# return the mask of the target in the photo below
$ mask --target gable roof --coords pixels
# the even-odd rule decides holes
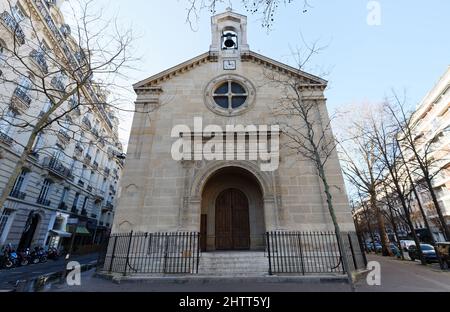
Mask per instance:
[[[138,82],[133,85],[134,90],[153,86],[162,81],[169,79],[174,76],[190,70],[203,63],[217,61],[217,56],[210,53],[211,52],[206,52],[191,59],[168,69],[141,81]],[[262,64],[283,72],[300,77],[306,81],[304,82],[308,85],[326,87],[327,81],[319,77],[300,70],[291,66],[282,63],[252,51],[250,51],[242,55],[242,61],[249,61]]]

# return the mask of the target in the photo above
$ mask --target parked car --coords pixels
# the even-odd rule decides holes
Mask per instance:
[[[391,243],[390,246],[390,248],[392,252],[394,255],[395,256],[399,258],[401,257],[401,254],[399,249],[395,243]]]
[[[366,242],[366,247],[369,251],[374,252],[381,252],[382,248],[382,245],[380,243],[376,242],[375,243],[371,242]]]
[[[436,247],[437,255],[440,259],[441,268],[444,269],[449,269],[450,267],[450,242],[438,242],[440,243],[436,243]]]
[[[435,262],[439,262],[436,252],[433,246],[428,244],[420,244],[420,248],[424,257],[425,261],[428,263]],[[408,253],[411,260],[414,261],[419,258],[419,254],[418,256],[416,245],[410,245],[408,249]]]
[[[408,251],[408,248],[412,245],[416,246],[415,245],[415,241],[413,240],[400,240],[400,244],[404,251]]]

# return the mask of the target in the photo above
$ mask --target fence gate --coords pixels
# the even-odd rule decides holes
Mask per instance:
[[[126,234],[113,234],[110,238],[103,267],[103,271],[114,273],[130,274],[143,273],[182,274],[194,274],[198,273],[198,269],[200,253],[200,237],[199,233],[193,232],[150,233],[135,233],[131,232]]]
[[[335,232],[300,232],[274,231],[266,233],[266,247],[269,260],[269,274],[285,273],[306,275],[309,274],[344,274],[345,272],[343,265],[341,250]],[[348,240],[344,239],[344,249],[349,261],[352,259],[353,269],[357,269],[362,267],[363,263],[357,237],[349,234]],[[354,251],[359,250],[359,255]],[[347,234],[343,235],[346,239]]]

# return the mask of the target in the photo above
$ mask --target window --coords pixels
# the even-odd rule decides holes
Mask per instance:
[[[255,102],[256,94],[256,90],[252,82],[240,75],[226,74],[212,79],[205,88],[204,101],[207,107],[216,114],[229,117],[240,115],[251,109]]]
[[[45,179],[42,186],[38,199],[38,203],[49,207],[50,203],[47,199],[48,195],[49,195],[52,183],[51,180],[47,179]]]
[[[44,143],[43,137],[42,133],[39,133],[36,138],[35,143],[33,148],[33,152],[36,153],[38,153],[41,148],[43,147]]]
[[[51,101],[49,100],[47,100],[44,105],[42,109],[42,113],[44,114],[48,112],[52,106]]]
[[[22,170],[21,174],[18,176],[16,180],[12,191],[11,192],[11,196],[17,195],[23,188],[25,184],[25,180],[28,173],[28,171],[26,170]]]
[[[17,3],[14,7],[13,5],[11,12],[15,20],[19,23],[25,19],[25,15],[23,11],[19,6]]]
[[[32,82],[30,78],[28,77],[22,77],[20,80],[18,88],[19,88],[27,94],[30,91],[32,87]]]
[[[225,109],[235,109],[240,107],[246,102],[248,94],[244,87],[240,84],[236,82],[230,80],[223,83],[216,88],[213,95],[214,100],[216,104]]]
[[[16,113],[14,111],[10,110],[8,110],[4,116],[1,116],[0,121],[0,132],[7,135],[10,135],[12,125],[15,117],[16,117]]]
[[[5,45],[0,39],[0,66],[4,64],[6,60],[6,50]]]
[[[77,208],[80,195],[79,193],[76,193],[73,203],[72,208],[72,210],[76,210]]]
[[[14,210],[8,209],[4,209],[2,214],[0,217],[0,244],[3,244],[6,239],[7,231],[7,229],[8,225],[12,222],[9,222],[11,218],[13,211]]]

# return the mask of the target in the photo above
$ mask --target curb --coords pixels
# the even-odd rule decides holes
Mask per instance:
[[[193,284],[224,283],[230,282],[247,283],[251,282],[256,283],[283,283],[316,284],[341,284],[343,283],[348,284],[348,280],[347,276],[198,276],[200,275],[192,276],[172,276],[157,275],[125,276],[121,275],[98,272],[95,277],[110,281],[117,284],[128,283],[151,284]]]

